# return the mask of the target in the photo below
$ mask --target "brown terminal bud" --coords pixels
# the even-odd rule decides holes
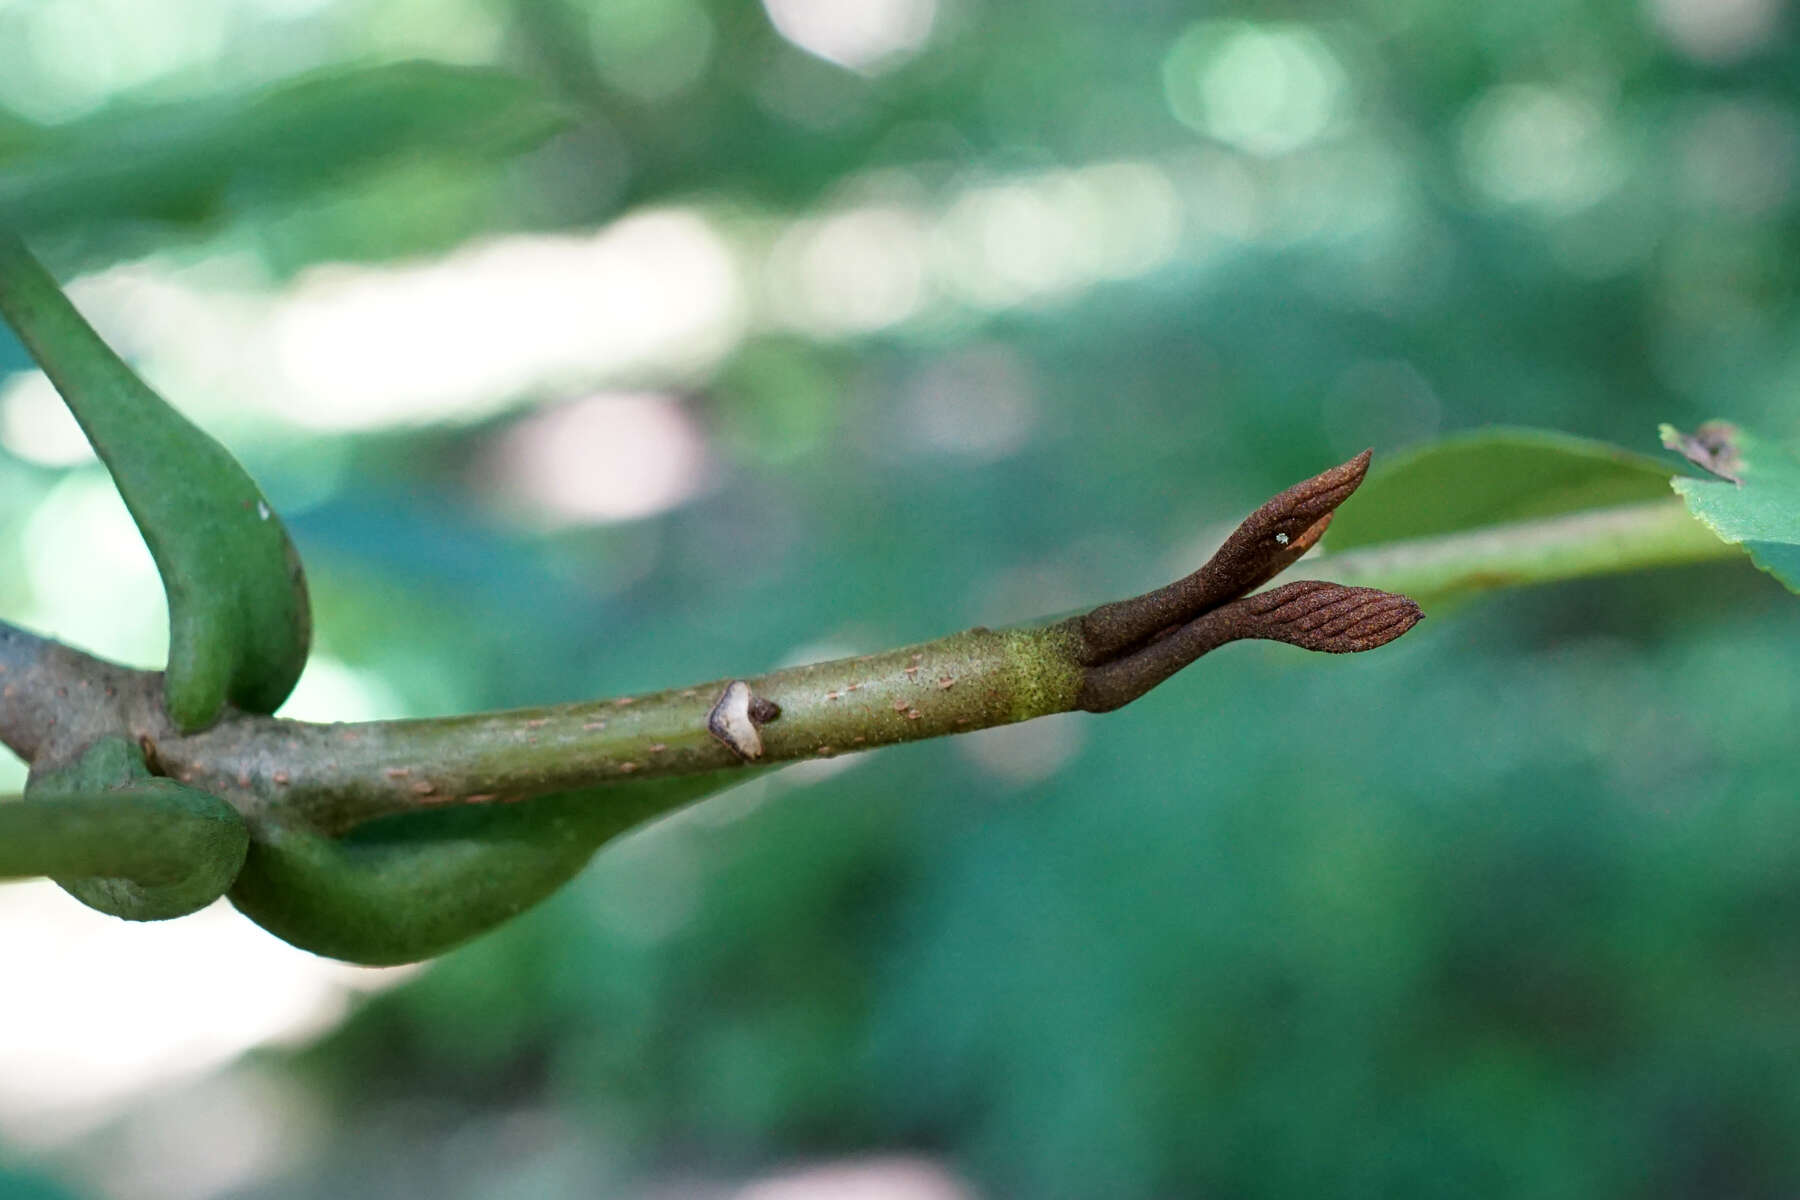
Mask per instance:
[[[1102,605],[1080,620],[1083,661],[1091,665],[1105,662],[1269,581],[1314,546],[1328,527],[1333,511],[1356,490],[1366,475],[1373,453],[1366,450],[1355,458],[1284,490],[1247,517],[1204,565],[1184,579],[1133,599]]]

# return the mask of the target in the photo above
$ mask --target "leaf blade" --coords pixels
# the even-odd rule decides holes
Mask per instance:
[[[1600,441],[1547,431],[1515,427],[1492,427],[1431,442],[1373,470],[1356,497],[1338,512],[1324,539],[1332,554],[1382,543],[1440,536],[1489,526],[1664,499],[1673,469],[1661,460]]]
[[[1800,593],[1800,458],[1786,447],[1722,422],[1703,427],[1710,440],[1718,439],[1715,450],[1719,462],[1729,462],[1730,478],[1676,478],[1672,485],[1691,513],[1724,541],[1743,546],[1757,566],[1782,582],[1789,590]],[[1693,440],[1666,425],[1662,427],[1663,442],[1677,446]]]

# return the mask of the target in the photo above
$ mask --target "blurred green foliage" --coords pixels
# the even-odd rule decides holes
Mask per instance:
[[[526,85],[503,74],[418,62],[323,72],[250,94],[161,103],[130,103],[50,127],[10,124],[0,146],[0,222],[17,232],[94,229],[107,223],[156,219],[179,223],[215,218],[232,206],[290,203],[361,168],[436,154],[482,158],[527,147],[558,126],[558,114]]]
[[[940,1154],[990,1196],[1791,1195],[1799,1181],[1800,825],[1792,806],[1800,660],[1791,595],[1746,564],[1505,595],[1431,623],[1380,654],[1330,661],[1263,645],[1231,647],[1113,717],[1061,719],[758,782],[618,843],[551,903],[363,1007],[331,1038],[278,1060],[326,1098],[332,1132],[307,1163],[247,1195],[509,1194],[581,1149],[564,1187],[582,1196],[678,1168],[727,1177],[791,1159],[908,1147]],[[315,262],[433,253],[485,232],[589,228],[645,204],[686,203],[743,237],[889,187],[935,213],[971,190],[1106,160],[1148,164],[1175,197],[1179,235],[1153,266],[992,304],[939,294],[908,319],[853,333],[785,323],[757,296],[745,338],[706,370],[646,370],[516,399],[553,402],[601,382],[680,390],[711,454],[707,491],[654,518],[543,531],[494,499],[479,465],[527,416],[318,435],[298,452],[282,426],[247,420],[242,447],[307,557],[323,647],[423,713],[623,692],[1038,615],[1136,591],[1202,559],[1206,540],[1275,490],[1373,443],[1379,453],[1493,421],[1558,428],[1650,450],[1655,423],[1728,414],[1779,439],[1795,429],[1800,42],[1756,5],[1608,4],[1238,6],[940,1],[930,40],[889,69],[851,72],[790,46],[757,3],[691,0],[412,5],[427,38],[477,13],[496,34],[480,49],[572,113],[570,128],[527,156],[482,168],[391,162],[296,204],[225,190],[210,222],[149,235],[187,255],[252,251],[279,278]],[[0,455],[0,556],[61,476]],[[66,262],[98,263],[148,235],[84,226],[60,243]],[[393,35],[328,8],[317,19],[346,58]],[[522,1148],[486,1136],[511,1114],[554,1114]]]
[[[74,1194],[37,1175],[10,1172],[0,1167],[0,1200],[67,1200]]]

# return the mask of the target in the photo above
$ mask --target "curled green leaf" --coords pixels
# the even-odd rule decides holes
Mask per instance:
[[[259,925],[292,944],[321,955],[368,965],[394,965],[438,955],[537,904],[576,874],[604,843],[641,823],[749,778],[742,769],[547,795],[513,803],[469,805],[395,815],[370,822],[339,839],[281,824],[260,827],[230,896],[234,905]]]
[[[169,779],[151,776],[139,748],[127,738],[109,737],[97,742],[75,762],[46,772],[34,772],[23,801],[0,804],[0,877],[49,875],[70,894],[96,910],[129,920],[162,920],[187,915],[217,900],[231,885],[245,860],[249,834],[239,814],[218,797]]]
[[[183,731],[204,728],[217,720],[227,703],[254,713],[271,713],[288,696],[304,665],[310,642],[310,612],[301,565],[287,533],[260,490],[230,453],[146,386],[92,329],[18,239],[0,231],[0,316],[4,316],[64,398],[110,472],[154,558],[167,594],[171,634],[164,700],[170,716]]]

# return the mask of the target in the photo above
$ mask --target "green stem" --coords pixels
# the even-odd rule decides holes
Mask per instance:
[[[1678,498],[1518,522],[1444,536],[1391,543],[1305,561],[1303,573],[1408,594],[1425,607],[1487,591],[1661,567],[1743,558],[1743,548],[1723,541],[1693,518]]]
[[[242,719],[156,746],[157,759],[170,776],[227,796],[255,792],[245,811],[276,813],[332,835],[376,817],[457,803],[517,800],[620,782],[733,771],[748,764],[708,729],[708,715],[730,680],[638,696],[466,716],[358,724],[316,725],[269,719]],[[781,715],[760,727],[760,764],[778,764],[979,729],[1083,707],[1082,683],[1106,668],[1087,665],[1078,618],[1005,631],[978,629],[886,653],[804,666],[745,679],[751,693],[778,706]],[[1672,499],[1399,543],[1306,561],[1298,570],[1441,602],[1487,590],[1740,556],[1739,548],[1720,542]],[[1145,659],[1179,640],[1167,637],[1138,654]]]
[[[1330,472],[1259,509],[1210,564],[1179,584],[1077,616],[1004,632],[979,629],[889,652],[638,696],[510,712],[356,725],[318,725],[236,714],[202,733],[180,735],[153,703],[155,675],[121,670],[58,646],[0,635],[0,666],[24,674],[56,715],[47,725],[35,705],[11,731],[0,702],[0,735],[17,747],[42,725],[37,767],[68,757],[89,741],[74,722],[115,725],[114,758],[144,751],[135,789],[180,788],[194,806],[212,800],[213,851],[204,856],[133,798],[88,795],[109,764],[82,759],[96,773],[68,777],[69,796],[0,806],[0,873],[83,876],[64,885],[96,908],[142,918],[189,912],[225,887],[243,912],[296,945],[357,962],[403,962],[438,953],[535,903],[578,870],[595,848],[620,832],[775,764],[993,726],[1074,709],[1101,711],[1131,701],[1204,652],[1240,637],[1271,638],[1330,652],[1370,649],[1410,629],[1419,612],[1406,596],[1303,579],[1222,603],[1219,598],[1259,584],[1326,528],[1311,500]],[[1436,600],[1504,587],[1737,556],[1670,500],[1388,545],[1308,562],[1306,572],[1406,590]],[[205,860],[212,867],[163,892],[131,885],[128,874]]]
[[[333,835],[380,816],[455,803],[492,805],[652,779],[722,773],[754,763],[774,764],[979,729],[1071,710],[1107,711],[1128,703],[1213,648],[1238,638],[1270,638],[1333,653],[1372,649],[1403,634],[1419,618],[1417,607],[1404,597],[1307,581],[1258,597],[1244,597],[1317,541],[1333,510],[1359,486],[1371,459],[1368,452],[1278,493],[1248,517],[1205,565],[1173,585],[1052,624],[1007,631],[975,629],[900,650],[634,697],[505,713],[348,726],[316,726],[237,720],[186,738],[145,739],[162,773],[221,795],[235,795],[247,816]]]
[[[167,728],[136,731],[153,739],[159,772],[230,798],[249,816],[267,814],[333,835],[379,816],[455,803],[513,800],[628,781],[717,773],[722,780],[749,764],[709,730],[707,718],[729,680],[572,705],[419,720],[323,725],[241,716],[199,734],[177,738]],[[761,726],[759,765],[784,763],[973,730],[1079,708],[1085,666],[1077,618],[1006,631],[975,630],[882,654],[818,663],[745,679],[751,693],[778,705],[781,715]],[[1740,556],[1739,548],[1719,541],[1672,500],[1529,521],[1306,560],[1303,572],[1412,594],[1430,605],[1492,589]],[[19,641],[20,652],[40,652],[40,645]]]
[[[141,737],[158,738],[174,733],[160,703],[160,675],[128,669],[0,622],[0,742],[29,764],[51,766],[72,760],[97,740],[128,728]]]
[[[297,816],[310,828],[336,833],[374,817],[454,802],[512,800],[614,783],[742,769],[751,762],[709,729],[708,717],[732,680],[694,686],[577,704],[429,719],[331,725],[245,719],[157,745],[157,760],[170,776],[227,795],[253,782],[264,784],[267,807]],[[808,665],[744,679],[752,695],[776,705],[780,715],[760,725],[760,765],[821,757],[1020,721],[1074,708],[1082,675],[1070,630],[1059,626],[1007,631],[976,629],[881,654]]]

